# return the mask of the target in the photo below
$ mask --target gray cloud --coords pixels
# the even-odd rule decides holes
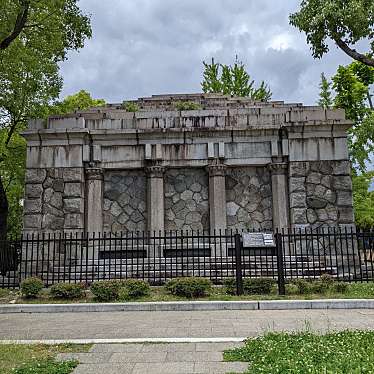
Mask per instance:
[[[71,53],[68,60],[62,64],[61,71],[65,81],[65,86],[62,95],[70,94],[82,89],[87,89],[96,97],[102,97],[109,101],[119,102],[125,99],[164,93],[199,92],[202,73],[202,61],[213,57],[224,63],[232,63],[236,54],[246,65],[253,78],[257,81],[265,80],[271,87],[274,99],[312,104],[317,100],[320,72],[332,74],[339,65],[350,61],[333,47],[331,53],[319,62],[312,58],[304,36],[288,24],[288,15],[297,9],[299,0],[280,1],[274,0],[251,1],[245,0],[133,0],[121,1],[81,0],[81,8],[91,14],[94,36],[79,53]]]

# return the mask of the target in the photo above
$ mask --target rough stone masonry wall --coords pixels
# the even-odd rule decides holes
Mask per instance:
[[[208,176],[206,171],[201,169],[170,169],[166,171],[165,180],[165,230],[209,230],[209,206],[208,183]]]
[[[104,231],[109,232],[132,231],[146,231],[146,177],[144,172],[140,170],[129,171],[105,172],[104,177]]]
[[[49,169],[30,169],[26,170],[24,213],[24,231],[42,231],[44,232],[84,230],[84,173],[82,168],[51,168]]]
[[[227,169],[226,182],[227,225],[227,229],[264,230],[272,230],[272,200],[271,179],[269,171],[262,167],[239,167]]]
[[[352,203],[352,183],[350,173],[350,165],[349,161],[318,161],[316,162],[292,162],[290,165],[290,196],[291,222],[293,225],[310,226],[314,228],[322,226],[328,226],[335,227],[346,224],[352,224],[354,221]]]

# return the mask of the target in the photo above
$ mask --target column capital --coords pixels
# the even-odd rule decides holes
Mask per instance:
[[[90,167],[85,169],[87,180],[103,180],[103,170],[102,168],[94,167]]]
[[[281,175],[286,174],[286,173],[288,169],[288,163],[283,162],[281,163],[273,163],[268,165],[269,170],[271,171],[272,175]]]
[[[160,165],[153,165],[151,166],[147,166],[145,169],[146,173],[148,178],[163,178],[166,168],[164,166]]]
[[[224,177],[227,167],[225,164],[218,162],[215,159],[215,162],[209,164],[206,168],[209,174],[209,177],[213,177],[220,176]]]

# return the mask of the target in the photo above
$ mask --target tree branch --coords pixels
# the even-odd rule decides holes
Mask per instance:
[[[338,47],[342,49],[346,54],[355,60],[356,60],[366,65],[374,67],[374,59],[367,56],[358,52],[355,50],[350,48],[344,41],[337,37],[333,39],[338,46]]]
[[[9,47],[9,46],[20,34],[24,28],[26,24],[28,16],[30,4],[30,0],[21,0],[21,8],[17,16],[17,17],[13,31],[4,39],[0,42],[0,50],[4,50]]]

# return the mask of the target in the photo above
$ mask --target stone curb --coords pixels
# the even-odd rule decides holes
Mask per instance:
[[[13,313],[65,313],[88,312],[107,312],[160,311],[198,311],[231,310],[282,310],[305,309],[374,309],[374,299],[327,299],[323,300],[279,300],[257,301],[202,301],[180,302],[166,302],[100,303],[74,304],[6,304],[0,305],[0,314]]]

